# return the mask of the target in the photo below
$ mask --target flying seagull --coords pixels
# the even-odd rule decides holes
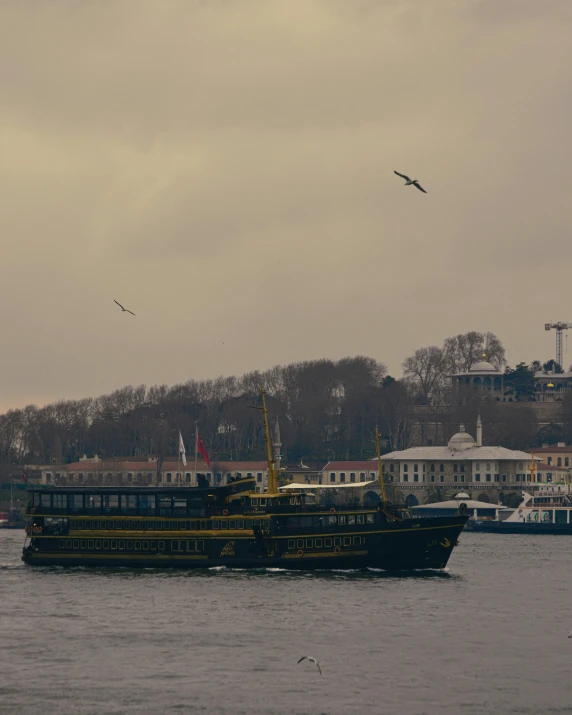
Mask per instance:
[[[319,664],[315,658],[308,656],[302,656],[297,662],[298,665],[301,662],[306,659],[315,664],[319,671],[321,676],[322,676],[322,672]]]
[[[119,303],[115,300],[113,301],[121,308],[123,312],[127,312],[135,316],[135,314],[131,311],[125,308]]]
[[[570,631],[568,635],[568,638],[572,638],[572,631]]]
[[[413,185],[414,186],[418,189],[424,193],[428,193],[427,192],[426,190],[422,188],[417,179],[413,179],[413,180],[409,177],[398,172],[394,170],[394,173],[402,178],[406,180],[405,186]]]

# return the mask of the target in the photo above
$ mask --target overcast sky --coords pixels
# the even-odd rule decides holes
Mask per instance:
[[[2,0],[0,7],[0,287],[2,322],[0,409],[105,393],[127,384],[157,384],[234,374],[307,359],[368,355],[386,363],[392,375],[401,375],[401,361],[415,349],[467,330],[494,331],[504,343],[510,363],[554,357],[554,334],[543,331],[545,321],[572,321],[570,211],[572,180],[572,2],[568,0],[158,0]],[[428,194],[403,186],[394,169],[420,179]],[[114,297],[138,315],[121,314]]]

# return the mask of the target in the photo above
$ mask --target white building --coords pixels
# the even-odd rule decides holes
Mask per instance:
[[[530,474],[531,455],[523,451],[507,449],[501,446],[482,446],[482,423],[479,417],[477,424],[477,440],[466,432],[464,426],[460,425],[460,431],[451,438],[446,446],[436,446],[416,447],[383,455],[382,460],[385,477],[396,484],[417,486],[446,485],[458,487],[462,483],[477,489],[482,486],[503,485],[527,481],[527,473]],[[535,455],[534,460],[536,464],[541,460]]]

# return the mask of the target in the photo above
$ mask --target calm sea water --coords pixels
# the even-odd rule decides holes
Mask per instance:
[[[57,714],[207,713],[241,715],[301,713],[356,714],[572,713],[572,640],[567,637],[572,625],[572,537],[522,537],[463,533],[445,575],[395,577],[373,572],[344,572],[303,575],[281,571],[247,572],[224,570],[184,572],[158,570],[31,568],[19,561],[24,532],[0,530],[0,713]],[[314,655],[322,665],[323,677],[309,663],[295,664],[302,654]]]

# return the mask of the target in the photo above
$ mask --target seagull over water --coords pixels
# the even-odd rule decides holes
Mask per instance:
[[[406,175],[404,175],[394,170],[394,173],[402,178],[406,180],[405,186],[413,185],[414,186],[418,189],[424,193],[428,193],[427,192],[426,190],[422,188],[417,179],[411,179]]]
[[[308,656],[302,656],[297,662],[298,665],[301,662],[306,659],[315,664],[319,671],[321,676],[322,676],[322,672],[320,666],[318,662],[315,658]]]
[[[123,312],[127,312],[134,316],[135,316],[135,313],[125,308],[119,303],[114,299],[114,302],[121,308]]]

